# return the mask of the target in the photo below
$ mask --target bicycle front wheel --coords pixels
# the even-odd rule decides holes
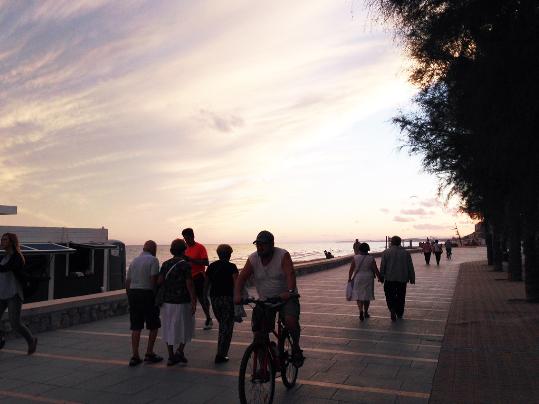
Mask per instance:
[[[247,347],[243,356],[240,367],[239,378],[239,394],[241,404],[251,404],[255,403],[266,404],[271,404],[273,400],[275,387],[275,371],[270,353],[268,348],[265,344],[253,343]]]
[[[298,368],[293,364],[292,359],[292,341],[289,332],[285,329],[282,333],[279,339],[279,350],[281,357],[281,377],[284,385],[288,388],[292,388],[295,384],[297,379],[298,373]]]

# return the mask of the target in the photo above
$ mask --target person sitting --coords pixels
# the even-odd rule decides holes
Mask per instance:
[[[292,338],[292,362],[297,367],[301,367],[304,361],[304,357],[299,345],[300,335],[300,328],[299,321],[300,311],[299,296],[297,291],[295,274],[292,260],[288,251],[274,246],[274,235],[266,230],[260,232],[254,242],[257,251],[251,254],[237,279],[234,291],[234,303],[238,305],[241,301],[241,291],[246,281],[254,275],[254,282],[260,299],[269,299],[278,297],[284,301],[284,305],[280,306],[279,311]]]

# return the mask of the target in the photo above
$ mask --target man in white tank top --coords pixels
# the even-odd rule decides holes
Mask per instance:
[[[293,341],[293,363],[298,367],[303,365],[304,358],[299,345],[300,333],[299,319],[300,311],[299,301],[297,294],[296,279],[292,260],[289,253],[285,250],[274,246],[274,235],[266,230],[260,232],[254,242],[257,250],[249,256],[243,269],[237,278],[234,293],[234,303],[238,305],[241,301],[241,291],[247,280],[254,275],[254,282],[260,299],[265,299],[279,297],[286,302],[279,310]]]

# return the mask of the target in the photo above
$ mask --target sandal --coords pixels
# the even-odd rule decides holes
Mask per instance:
[[[167,362],[167,366],[171,366],[175,365],[181,361],[179,357],[177,355],[173,355],[173,356],[168,358]]]
[[[156,353],[146,353],[144,358],[144,362],[155,363],[161,362],[163,359],[164,358],[160,356],[155,354]]]
[[[131,367],[134,367],[142,363],[142,360],[138,357],[132,356],[129,362],[129,366]]]

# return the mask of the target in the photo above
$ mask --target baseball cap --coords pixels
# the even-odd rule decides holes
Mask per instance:
[[[269,244],[274,243],[274,237],[272,233],[266,230],[264,230],[259,233],[258,234],[255,241],[253,241],[253,244],[260,243],[267,243]]]

